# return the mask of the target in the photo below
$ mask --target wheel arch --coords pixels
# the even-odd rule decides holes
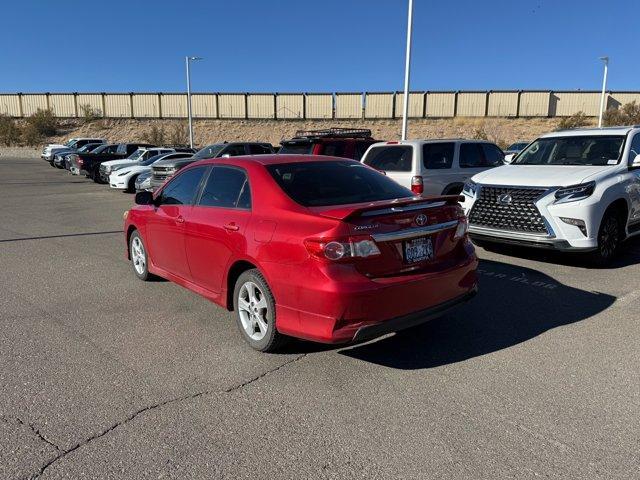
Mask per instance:
[[[224,285],[226,286],[225,305],[228,311],[234,311],[233,296],[236,282],[242,273],[249,270],[258,269],[264,277],[264,274],[260,268],[256,264],[256,263],[249,259],[241,259],[236,261],[229,267]]]
[[[604,212],[603,217],[608,213],[612,211],[617,211],[620,215],[623,222],[622,226],[624,230],[624,234],[626,235],[626,228],[628,223],[629,213],[629,206],[628,201],[624,198],[617,198],[609,203],[607,207]]]
[[[134,231],[138,230],[136,226],[132,224],[128,226],[126,233],[126,241],[127,255],[127,259],[131,260],[130,249],[130,238]]]

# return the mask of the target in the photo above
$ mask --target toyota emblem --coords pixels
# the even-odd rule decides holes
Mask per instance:
[[[508,193],[500,194],[497,198],[497,203],[501,205],[509,205],[511,204],[513,200],[512,196]]]
[[[428,221],[428,217],[424,214],[418,214],[420,215],[416,216],[415,221],[416,225],[421,226],[422,226],[426,225]]]

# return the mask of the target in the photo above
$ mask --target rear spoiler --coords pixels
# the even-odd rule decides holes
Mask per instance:
[[[319,215],[340,220],[345,220],[357,217],[369,217],[394,213],[398,213],[429,208],[437,208],[446,205],[454,205],[463,199],[460,195],[444,195],[417,199],[414,197],[406,199],[393,200],[389,201],[382,201],[365,204],[348,205],[333,207],[311,207],[310,210]]]

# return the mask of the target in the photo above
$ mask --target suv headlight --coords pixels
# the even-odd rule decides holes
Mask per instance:
[[[570,186],[558,189],[555,193],[556,203],[564,203],[581,200],[587,198],[592,195],[595,189],[595,181],[594,181],[583,184]]]
[[[469,196],[473,197],[477,194],[478,188],[478,184],[470,180],[468,180],[464,185],[463,189],[463,193],[467,194]]]

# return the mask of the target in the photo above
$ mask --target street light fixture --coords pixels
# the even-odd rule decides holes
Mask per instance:
[[[602,128],[602,122],[605,104],[605,97],[607,78],[609,58],[608,56],[599,57],[599,59],[603,61],[604,65],[604,72],[602,88],[599,115],[598,128]]]
[[[403,141],[407,139],[407,123],[409,99],[410,69],[412,38],[412,24],[413,4],[413,0],[409,0],[408,7],[408,13],[407,36],[405,58],[405,67],[404,90],[403,115],[402,124],[402,132],[401,136]]]
[[[190,147],[193,148],[193,135],[192,114],[191,93],[190,70],[190,62],[195,61],[202,60],[202,57],[190,56],[185,56],[186,69],[187,91],[187,103],[188,115],[189,135]]]

